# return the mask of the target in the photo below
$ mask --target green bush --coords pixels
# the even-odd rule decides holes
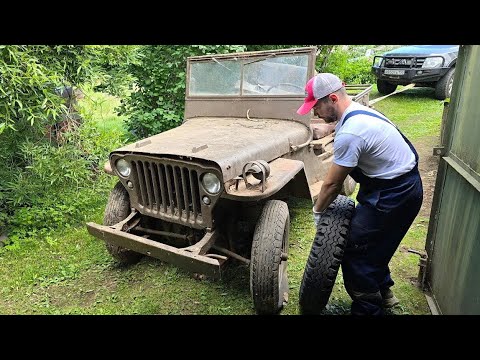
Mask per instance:
[[[0,216],[0,229],[9,225],[11,238],[15,239],[27,236],[37,236],[57,228],[71,225],[87,220],[88,214],[103,204],[115,180],[103,172],[103,167],[110,151],[124,143],[124,130],[117,125],[122,123],[113,113],[114,104],[118,104],[117,100],[105,94],[95,94],[87,92],[86,96],[79,107],[83,120],[79,128],[63,135],[63,144],[50,143],[46,138],[43,142],[24,141],[15,157],[15,162],[10,165],[15,166],[15,171],[10,170],[8,178],[0,179],[0,209],[9,210],[0,212],[8,215]],[[103,119],[108,119],[110,126],[105,126]],[[102,104],[107,111],[101,111],[100,104]]]
[[[119,108],[119,114],[127,116],[126,127],[129,132],[130,139],[142,138],[168,130],[181,124],[184,112],[186,59],[190,56],[241,51],[245,50],[245,46],[225,45],[162,45],[158,46],[143,46],[140,50],[141,64],[132,63],[129,68],[130,73],[137,79],[131,90],[130,96],[122,101],[122,105]]]
[[[136,47],[129,46],[63,45],[0,45],[0,165],[0,235],[8,225],[14,223],[22,208],[33,210],[37,206],[46,204],[44,199],[59,198],[71,188],[77,190],[82,186],[90,186],[92,178],[96,176],[101,158],[105,157],[105,146],[115,144],[115,137],[97,132],[93,124],[85,122],[77,132],[75,128],[65,131],[57,131],[67,122],[64,116],[66,108],[64,98],[60,97],[56,90],[69,85],[90,82],[118,92],[131,77],[125,71],[127,65],[136,61]],[[65,200],[65,204],[75,204],[75,202]]]
[[[348,84],[371,84],[375,83],[375,75],[371,72],[372,60],[370,57],[362,56],[357,56],[353,50],[349,51],[336,48],[330,55],[326,67],[322,70],[325,72],[330,72],[336,74],[337,76]]]

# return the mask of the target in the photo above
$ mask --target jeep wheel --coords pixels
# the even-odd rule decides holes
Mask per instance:
[[[349,196],[354,193],[357,184],[356,181],[350,176],[348,174],[342,185],[342,188],[340,194],[347,196]]]
[[[308,259],[306,264],[300,289],[299,298],[300,312],[303,314],[320,314],[328,302],[330,296],[332,291],[343,256],[350,228],[350,221],[354,211],[354,201],[346,196],[338,195],[334,201],[328,208],[317,230]]]
[[[114,225],[123,220],[130,214],[130,203],[128,193],[122,183],[118,182],[111,192],[105,209],[103,224],[109,226]],[[106,248],[111,255],[122,264],[132,264],[138,262],[141,258],[144,255],[106,242]]]
[[[437,83],[435,89],[435,98],[439,100],[444,100],[447,98],[451,96],[451,92],[453,85],[454,76],[455,68],[451,68]]]
[[[378,92],[384,95],[386,95],[390,94],[396,90],[397,89],[397,85],[389,83],[389,82],[382,80],[378,80],[377,78],[377,86]]]
[[[266,203],[263,209],[255,228],[252,245],[250,271],[250,290],[255,309],[258,314],[277,314],[288,300],[287,256],[288,252],[289,223],[290,219],[288,206],[285,202],[277,200],[271,200]]]

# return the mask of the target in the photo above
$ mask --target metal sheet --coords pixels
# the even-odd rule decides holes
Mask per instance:
[[[434,298],[443,314],[480,314],[480,288],[477,283],[480,278],[480,224],[479,220],[480,208],[480,193],[459,173],[453,168],[448,168],[444,187],[441,207],[438,218],[438,224],[433,252],[431,268],[432,273],[431,286]]]
[[[247,161],[264,160],[268,162],[285,154],[290,151],[290,145],[299,145],[308,140],[310,131],[303,123],[293,121],[237,118],[197,118],[187,122],[181,126],[168,131],[126,146],[115,152],[122,153],[144,153],[160,155],[171,155],[188,158],[198,158],[215,162],[221,167],[225,182],[240,174],[242,168]]]
[[[480,46],[460,46],[451,100],[442,130],[440,147],[447,156],[441,158],[437,175],[426,246],[429,259],[427,266],[427,286],[431,291],[437,310],[443,314],[480,314],[480,288],[478,282],[480,275],[480,173],[478,142],[480,135],[480,103],[478,99],[478,85],[480,81]]]

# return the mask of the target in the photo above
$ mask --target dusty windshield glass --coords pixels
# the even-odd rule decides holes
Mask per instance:
[[[304,87],[307,80],[308,64],[308,54],[290,55],[253,59],[251,58],[220,60],[213,58],[207,61],[192,62],[190,66],[189,96],[251,96],[304,95]]]

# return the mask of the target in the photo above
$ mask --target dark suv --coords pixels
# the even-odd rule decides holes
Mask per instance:
[[[398,85],[403,85],[414,84],[419,87],[430,87],[435,88],[435,98],[441,100],[450,97],[454,76],[455,66],[458,54],[459,45],[412,45],[398,48],[385,53],[381,56],[375,56],[373,62],[372,71],[377,78],[377,85],[379,93],[384,94],[389,94],[395,91]]]

